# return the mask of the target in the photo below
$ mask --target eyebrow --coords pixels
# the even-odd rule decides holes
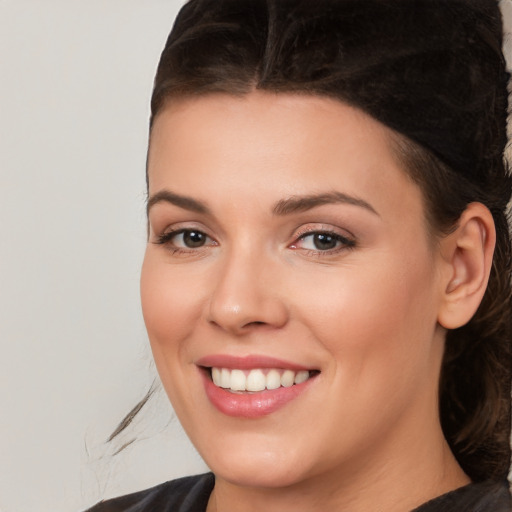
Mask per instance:
[[[285,216],[294,213],[303,212],[322,205],[329,204],[347,204],[363,208],[378,216],[377,211],[367,202],[361,199],[336,191],[331,192],[300,196],[292,196],[286,199],[279,200],[272,209],[273,214],[279,216]],[[148,214],[150,210],[156,203],[166,202],[187,210],[202,214],[211,215],[211,211],[205,203],[187,196],[180,195],[170,191],[165,188],[149,198],[146,210]]]
[[[210,209],[202,202],[187,196],[180,195],[172,192],[166,189],[164,189],[149,198],[146,209],[148,214],[150,210],[156,203],[166,202],[187,210],[202,214],[211,214]]]
[[[323,193],[301,196],[293,196],[289,198],[278,201],[273,208],[274,215],[284,216],[293,213],[306,211],[321,205],[330,204],[347,204],[363,208],[379,216],[376,210],[367,202],[361,199],[336,191],[332,191],[327,193]]]

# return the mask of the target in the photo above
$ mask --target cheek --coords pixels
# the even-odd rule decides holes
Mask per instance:
[[[321,280],[303,276],[301,289],[296,297],[302,304],[303,320],[328,352],[352,375],[364,373],[371,380],[373,375],[391,374],[398,367],[411,368],[411,375],[418,370],[418,366],[426,365],[436,323],[436,312],[434,296],[432,268],[423,253],[407,259],[381,253],[380,258],[371,258],[378,263],[356,266],[335,271]]]
[[[185,273],[185,264],[182,269],[164,263],[152,253],[151,248],[147,249],[142,269],[141,276],[141,298],[143,314],[150,341],[156,358],[159,352],[169,350],[176,351],[182,349],[182,341],[186,339],[193,330],[201,313],[201,288],[195,280],[191,279],[189,273]]]
[[[202,311],[199,293],[200,289],[183,269],[168,264],[152,252],[150,246],[146,252],[141,273],[141,300],[144,319],[155,363],[161,380],[175,411],[181,419],[186,417],[187,404],[194,403],[194,389],[187,385],[190,379],[191,357],[188,354],[190,350],[189,341]]]
[[[430,272],[426,267],[421,271],[395,265],[390,261],[384,273],[365,267],[367,271],[359,273],[355,268],[326,280],[315,294],[301,294],[303,302],[303,321],[328,356],[325,377],[333,391],[323,404],[329,421],[326,426],[333,437],[342,425],[350,438],[351,425],[359,425],[367,444],[381,436],[395,424],[397,418],[405,417],[408,411],[418,411],[437,400],[437,378],[442,352],[441,345],[433,343],[436,324],[431,289],[428,284]],[[308,289],[314,289],[315,282],[306,283]]]

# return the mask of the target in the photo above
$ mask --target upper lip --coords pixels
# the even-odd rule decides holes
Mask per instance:
[[[200,358],[196,363],[199,366],[210,368],[213,367],[235,369],[246,369],[271,368],[288,369],[296,371],[307,370],[312,370],[312,368],[299,364],[293,362],[275,358],[262,355],[251,355],[243,357],[229,355],[215,354]]]

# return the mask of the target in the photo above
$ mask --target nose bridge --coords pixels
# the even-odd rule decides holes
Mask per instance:
[[[242,334],[248,331],[252,327],[264,325],[275,327],[280,327],[286,322],[287,316],[286,306],[280,298],[278,282],[278,270],[275,263],[260,250],[255,250],[251,244],[241,244],[227,251],[223,256],[209,304],[209,321],[228,331]]]

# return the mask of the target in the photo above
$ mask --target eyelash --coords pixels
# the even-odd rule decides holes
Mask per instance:
[[[314,230],[307,230],[297,236],[296,241],[290,247],[294,249],[301,249],[296,247],[298,242],[299,241],[303,241],[308,238],[320,235],[326,236],[335,241],[338,245],[338,247],[324,250],[318,249],[303,249],[308,255],[312,255],[322,257],[336,254],[342,251],[354,249],[356,246],[356,241],[333,231],[318,229]]]
[[[182,228],[166,232],[158,236],[154,244],[160,245],[164,245],[174,254],[180,254],[184,253],[189,254],[197,250],[202,248],[206,245],[207,246],[218,245],[215,243],[206,243],[203,245],[196,248],[177,247],[172,244],[172,240],[176,237],[181,234],[188,233],[194,233],[199,234],[205,237],[207,239],[214,240],[202,231],[198,229],[188,228]]]
[[[189,254],[205,247],[218,245],[212,238],[202,231],[198,229],[188,228],[181,228],[158,235],[154,243],[158,245],[165,245],[174,254],[180,254],[184,253]],[[349,238],[333,231],[316,229],[318,230],[305,230],[296,237],[295,241],[289,247],[295,250],[300,250],[301,248],[297,246],[298,242],[303,241],[309,237],[322,236],[327,236],[334,240],[340,246],[330,249],[323,250],[319,249],[301,249],[307,254],[321,257],[336,254],[341,251],[350,250],[356,247],[356,243],[354,239]],[[210,239],[214,243],[206,243],[196,248],[192,247],[177,247],[172,244],[172,240],[179,235],[187,233],[195,233],[204,236],[206,240]]]

